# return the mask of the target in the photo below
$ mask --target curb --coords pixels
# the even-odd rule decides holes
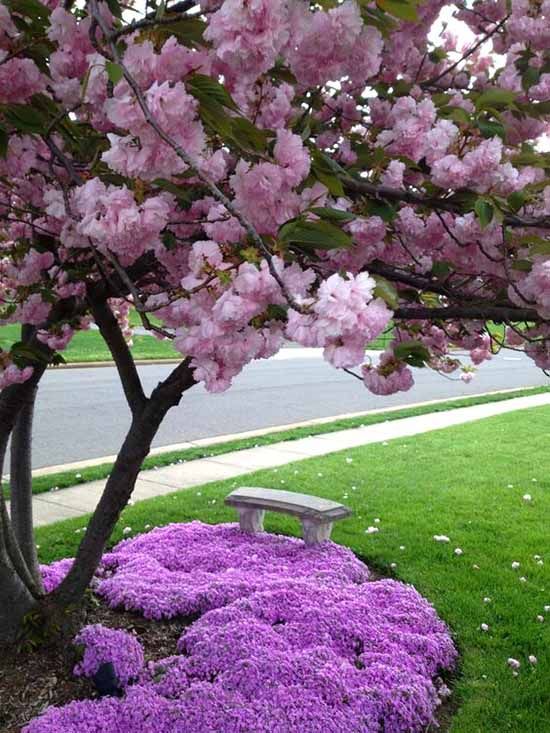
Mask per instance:
[[[465,399],[464,395],[454,397],[417,402],[364,411],[349,413],[268,427],[255,430],[222,435],[179,443],[156,447],[150,451],[149,456],[161,455],[168,452],[184,450],[195,447],[200,447],[229,442],[236,440],[257,437],[287,430],[329,423],[339,420],[364,417],[371,415],[389,413],[401,410],[456,401]],[[67,472],[114,462],[117,455],[108,455],[74,462],[45,467],[33,470],[33,477],[44,476],[56,473]],[[501,394],[511,394],[530,388],[526,387],[484,392],[469,396],[471,398],[478,398]],[[8,474],[3,478],[8,478]]]

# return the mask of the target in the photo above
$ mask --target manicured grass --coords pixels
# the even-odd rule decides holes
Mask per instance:
[[[548,388],[541,387],[521,390],[515,390],[511,392],[445,401],[435,404],[402,409],[384,413],[373,414],[338,420],[321,424],[273,432],[265,435],[235,440],[177,451],[171,451],[151,456],[144,461],[143,470],[171,465],[179,461],[187,461],[224,454],[229,452],[247,449],[252,447],[270,445],[284,441],[291,441],[307,437],[410,417],[451,410],[463,407],[502,401],[513,398],[539,394],[547,392]],[[112,463],[104,463],[73,471],[69,471],[33,477],[33,493],[37,494],[49,491],[55,488],[60,489],[100,479],[106,478],[112,470]],[[9,495],[8,488],[5,493]]]
[[[94,330],[77,333],[62,355],[68,363],[82,363],[100,361],[112,361],[111,356],[99,332]],[[178,354],[170,343],[161,341],[150,335],[134,335],[132,351],[136,359],[154,359],[177,358]],[[19,341],[19,327],[14,325],[0,327],[0,348],[9,349],[13,343]]]
[[[451,627],[462,656],[453,692],[460,704],[451,726],[452,733],[489,733],[507,731],[522,733],[547,733],[550,729],[550,612],[543,624],[535,619],[550,602],[550,408],[543,407],[513,413],[419,436],[373,445],[246,476],[247,485],[291,489],[343,501],[353,508],[355,516],[334,526],[333,539],[350,547],[372,567],[413,584],[430,599]],[[127,507],[111,541],[119,541],[125,526],[137,533],[150,526],[196,519],[213,523],[234,520],[234,513],[223,505],[223,498],[240,481],[230,480],[192,489]],[[41,560],[48,561],[74,554],[87,519],[80,518],[37,530]],[[297,535],[298,522],[282,515],[267,514],[266,530]],[[521,661],[520,675],[515,678],[505,662],[509,656]],[[451,537],[449,545],[433,541],[435,533]],[[378,526],[378,534],[365,534],[367,526]],[[535,667],[528,662],[528,655],[536,655],[539,663]],[[480,623],[489,623],[489,633],[480,631]],[[546,564],[538,565],[533,556],[539,554]],[[518,571],[510,567],[515,560],[522,563]],[[533,497],[530,503],[521,498],[527,492]],[[464,555],[454,556],[454,548],[461,548]]]

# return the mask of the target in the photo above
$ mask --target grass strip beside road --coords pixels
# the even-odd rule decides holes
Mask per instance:
[[[200,446],[178,451],[169,451],[149,457],[144,462],[142,470],[164,467],[179,462],[185,462],[251,448],[258,446],[266,446],[285,441],[292,441],[307,437],[407,418],[472,406],[502,401],[519,397],[536,395],[548,392],[550,388],[539,387],[451,400],[378,413],[369,414],[322,423],[271,432],[263,435]],[[112,463],[103,463],[73,471],[69,471],[33,477],[33,493],[37,494],[70,487],[96,480],[107,478],[112,470]]]
[[[67,349],[61,353],[68,364],[112,361],[111,355],[99,331],[90,330],[78,332],[73,338]],[[150,360],[175,358],[179,357],[170,342],[162,341],[150,335],[134,335],[133,339],[132,354],[136,360]],[[8,351],[14,343],[20,340],[20,330],[18,325],[0,326],[0,348]]]
[[[415,585],[433,604],[451,629],[462,658],[452,687],[459,709],[449,724],[451,733],[547,733],[550,729],[550,613],[543,610],[550,603],[550,556],[548,533],[550,514],[550,407],[538,407],[415,436],[366,446],[247,475],[248,485],[290,489],[343,502],[354,510],[352,518],[335,524],[333,540],[349,547],[380,573]],[[210,523],[235,521],[235,514],[222,500],[239,482],[234,479],[198,487],[139,503],[126,509],[112,538],[113,543],[155,526],[198,519]],[[73,556],[89,518],[83,516],[37,530],[40,557],[43,562]],[[298,521],[284,515],[266,513],[266,531],[299,535]],[[507,664],[509,656],[521,662],[517,678]],[[433,535],[447,535],[449,543],[435,542]],[[368,526],[379,528],[378,533],[366,534]],[[531,654],[537,658],[537,664],[528,662]]]

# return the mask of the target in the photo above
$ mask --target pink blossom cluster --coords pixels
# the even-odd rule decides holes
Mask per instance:
[[[34,62],[30,59],[25,59],[14,58],[7,60],[3,60],[5,54],[0,50],[0,104],[25,103],[35,94],[45,91],[46,85],[46,79]]]
[[[32,375],[34,370],[33,367],[25,367],[21,369],[11,362],[6,353],[0,349],[0,391],[12,385],[22,383],[28,380]]]
[[[375,124],[382,124],[385,129],[377,136],[376,145],[385,148],[393,154],[406,156],[416,162],[424,157],[429,164],[439,159],[448,151],[458,134],[458,127],[448,120],[437,120],[437,111],[431,99],[422,99],[419,103],[413,97],[402,97],[390,108],[390,104],[378,101],[372,105],[375,109]],[[398,175],[397,183],[402,182],[402,173],[398,174],[394,164],[387,174],[394,176]],[[394,183],[391,179],[385,183]]]
[[[136,176],[146,179],[154,179],[161,176],[168,176],[183,172],[187,166],[174,149],[166,144],[150,126],[130,87],[122,80],[116,86],[113,98],[105,101],[104,110],[110,122],[118,128],[129,131],[127,136],[110,133],[108,137],[112,147],[101,157],[112,169],[126,176]],[[151,114],[167,135],[189,155],[195,158],[202,152],[205,144],[204,130],[197,116],[198,103],[187,91],[183,82],[174,83],[154,81],[144,95]]]
[[[133,263],[146,251],[155,249],[160,243],[159,234],[165,226],[171,209],[170,198],[163,194],[148,198],[141,204],[137,203],[133,194],[129,189],[105,185],[96,177],[77,189],[74,198],[76,209],[82,218],[76,227],[76,234],[80,237],[80,241],[71,243],[77,246],[87,246],[91,244],[104,252],[111,252],[117,256],[122,264],[127,265]]]
[[[116,730],[122,733],[199,733],[209,730],[254,733],[340,733],[346,729],[393,733],[418,733],[434,723],[434,715],[440,702],[438,673],[453,667],[457,653],[448,632],[432,607],[411,587],[389,580],[368,582],[368,569],[349,551],[328,541],[317,547],[305,547],[302,541],[270,535],[244,535],[233,525],[208,526],[195,521],[188,525],[172,525],[119,544],[103,563],[113,573],[111,587],[119,576],[130,593],[129,572],[133,572],[135,587],[131,607],[145,611],[156,594],[161,606],[172,599],[173,608],[162,615],[178,613],[203,614],[183,632],[173,656],[149,662],[136,683],[126,688],[124,697],[77,701],[60,708],[51,707],[24,729],[25,733],[80,733],[83,725],[97,733]],[[96,626],[86,627],[76,640],[86,645],[85,674],[91,674],[103,660],[112,661],[124,684],[139,672],[143,659],[137,639],[123,632]],[[131,570],[133,559],[145,569],[147,557],[152,557],[158,568],[145,584],[138,564]],[[161,568],[180,575],[170,590]],[[196,599],[182,606],[177,596]],[[143,593],[150,599],[139,605]]]
[[[286,332],[291,339],[305,346],[323,346],[325,359],[337,367],[352,367],[362,363],[364,359],[366,345],[377,337],[387,326],[391,317],[391,312],[380,298],[374,298],[373,291],[376,283],[368,274],[363,272],[355,276],[349,272],[345,278],[338,274],[333,274],[320,285],[311,315],[290,310]]]
[[[414,385],[414,381],[411,369],[402,362],[396,359],[392,351],[386,351],[381,356],[377,365],[365,364],[362,367],[362,374],[363,380],[366,386],[373,394],[380,395],[388,395],[393,394],[399,391],[408,391]]]
[[[503,152],[503,144],[500,138],[495,137],[481,143],[461,158],[454,154],[446,155],[438,159],[433,163],[431,173],[433,182],[443,188],[464,188],[469,187],[476,191],[482,193],[492,190],[505,194],[522,189],[528,184],[536,180],[537,174],[533,169],[527,168],[520,172],[509,162],[501,163]]]

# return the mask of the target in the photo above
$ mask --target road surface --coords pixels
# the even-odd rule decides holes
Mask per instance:
[[[515,352],[500,355],[482,366],[470,384],[449,380],[427,369],[415,370],[415,387],[408,392],[380,398],[369,393],[358,380],[331,367],[321,359],[318,350],[288,348],[281,351],[275,358],[249,365],[227,393],[213,395],[206,393],[201,386],[195,387],[184,395],[180,406],[169,413],[154,442],[155,447],[202,438],[286,424],[305,420],[459,395],[472,395],[493,390],[550,384],[548,378],[527,358]],[[33,464],[35,468],[115,454],[122,441],[129,424],[129,414],[114,368],[84,368],[48,371],[40,386],[35,422]],[[138,367],[146,390],[150,391],[172,368],[168,365],[149,365]]]

